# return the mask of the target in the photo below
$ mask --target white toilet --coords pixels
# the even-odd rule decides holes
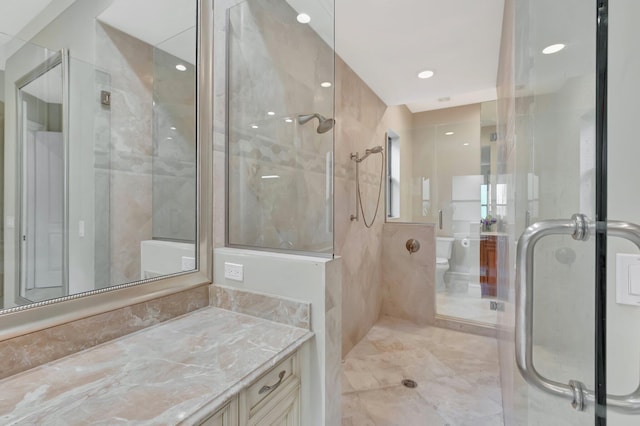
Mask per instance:
[[[454,238],[448,237],[436,237],[436,275],[435,279],[436,291],[440,292],[445,290],[445,285],[444,276],[449,268],[449,260],[451,256]]]

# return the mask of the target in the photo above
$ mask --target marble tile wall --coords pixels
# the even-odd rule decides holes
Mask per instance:
[[[167,239],[191,242],[195,241],[196,221],[196,73],[193,65],[158,48],[153,48],[153,55],[153,176],[152,180],[153,196],[153,237]],[[179,63],[188,68],[184,71],[178,71],[174,66]]]
[[[4,378],[96,345],[153,325],[209,305],[209,291],[207,285],[197,288],[108,312],[10,339],[0,342],[0,374],[0,378]]]
[[[152,239],[152,124],[153,50],[151,46],[105,24],[96,23],[96,64],[99,69],[109,74],[111,78],[110,135],[110,159],[109,163],[110,177],[110,278],[112,284],[129,282],[140,279],[140,241]]]
[[[341,416],[341,391],[342,387],[341,376],[341,362],[342,356],[341,352],[342,342],[341,336],[342,318],[342,280],[341,276],[342,270],[340,261],[327,263],[325,281],[326,285],[325,292],[325,363],[326,367],[325,375],[326,402],[325,407],[325,424],[340,424]]]
[[[365,149],[377,145],[384,145],[386,128],[383,120],[387,107],[343,60],[336,56],[336,130],[334,195],[335,199],[335,253],[343,258],[342,283],[342,351],[343,357],[363,337],[377,320],[381,312],[383,295],[382,280],[382,232],[385,214],[382,200],[376,221],[370,229],[365,227],[362,220],[356,222],[350,220],[350,216],[356,213],[355,197],[356,185],[355,164],[350,158],[350,154],[357,152],[363,153]],[[379,156],[372,156],[361,164],[361,184],[363,204],[367,219],[371,221],[375,210],[378,191],[379,173],[381,165]]]
[[[301,114],[318,113],[328,117],[333,117],[333,89],[319,86],[322,81],[333,81],[333,49],[322,40],[310,26],[299,24],[295,18],[297,14],[284,0],[251,0],[230,8],[229,33],[229,127],[227,131],[229,138],[229,242],[238,245],[330,253],[332,244],[332,207],[331,186],[327,184],[327,176],[331,174],[330,158],[333,147],[333,132],[317,134],[317,120],[300,126],[295,119]],[[262,176],[278,176],[266,180]]]
[[[249,315],[301,328],[311,329],[311,304],[308,302],[304,302],[282,297],[278,297],[253,291],[246,291],[231,287],[220,285],[212,285],[211,290],[211,305],[224,309]]]
[[[385,223],[383,227],[382,242],[383,247],[382,256],[383,287],[384,291],[382,313],[389,316],[409,320],[417,324],[422,325],[434,322],[435,310],[435,229],[433,224]],[[416,239],[420,244],[420,250],[414,253],[409,253],[405,246],[408,239]]]

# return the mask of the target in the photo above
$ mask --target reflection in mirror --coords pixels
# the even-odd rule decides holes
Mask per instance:
[[[19,286],[16,299],[24,303],[35,302],[68,295],[68,277],[66,253],[67,240],[66,235],[67,178],[65,172],[67,165],[65,142],[66,125],[62,119],[68,114],[63,110],[68,103],[65,91],[67,87],[62,77],[66,74],[66,53],[60,52],[38,66],[16,82],[17,98],[19,176],[20,220]]]
[[[96,0],[92,2],[67,0],[0,4],[0,134],[3,195],[0,204],[4,224],[0,229],[0,260],[2,283],[0,287],[0,308],[9,308],[196,269],[196,44],[197,0]]]

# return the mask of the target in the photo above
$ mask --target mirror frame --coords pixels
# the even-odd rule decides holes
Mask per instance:
[[[212,144],[213,138],[213,0],[197,0],[197,59],[196,94],[197,116],[196,132],[197,172],[197,238],[196,245],[198,253],[196,270],[188,272],[182,272],[157,278],[148,279],[17,307],[0,311],[0,342],[26,334],[122,308],[184,291],[211,284],[212,280],[213,216]]]
[[[24,131],[23,88],[44,75],[59,65],[61,66],[62,82],[62,112],[63,146],[63,227],[62,282],[63,294],[67,294],[69,286],[69,239],[68,235],[69,229],[69,171],[69,56],[68,50],[62,49],[37,66],[15,82],[17,112],[16,117],[16,126],[18,141],[16,145],[16,158],[20,160],[17,166],[16,187],[17,187],[15,205],[16,229],[20,231],[15,234],[14,247],[17,261],[14,266],[16,279],[15,286],[15,298],[26,305],[36,303],[22,297],[20,289],[25,278],[23,269],[24,255],[21,240],[26,233],[24,215],[26,168]]]

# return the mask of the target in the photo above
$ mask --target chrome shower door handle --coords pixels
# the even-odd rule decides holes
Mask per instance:
[[[538,373],[533,363],[533,266],[535,245],[544,237],[552,235],[570,235],[576,240],[587,241],[597,225],[584,215],[576,214],[569,220],[552,220],[538,222],[528,227],[519,238],[516,251],[516,305],[515,342],[516,362],[522,376],[528,384],[546,392],[569,399],[576,410],[583,411],[588,403],[594,403],[595,393],[587,388],[581,382],[573,380],[566,384],[551,380]],[[607,406],[617,411],[640,413],[640,385],[634,392],[627,395],[607,395]],[[628,239],[640,248],[640,226],[626,222],[611,221],[607,223],[607,235]]]
[[[438,214],[438,218],[439,228],[441,231],[443,228],[443,210],[439,210]]]

